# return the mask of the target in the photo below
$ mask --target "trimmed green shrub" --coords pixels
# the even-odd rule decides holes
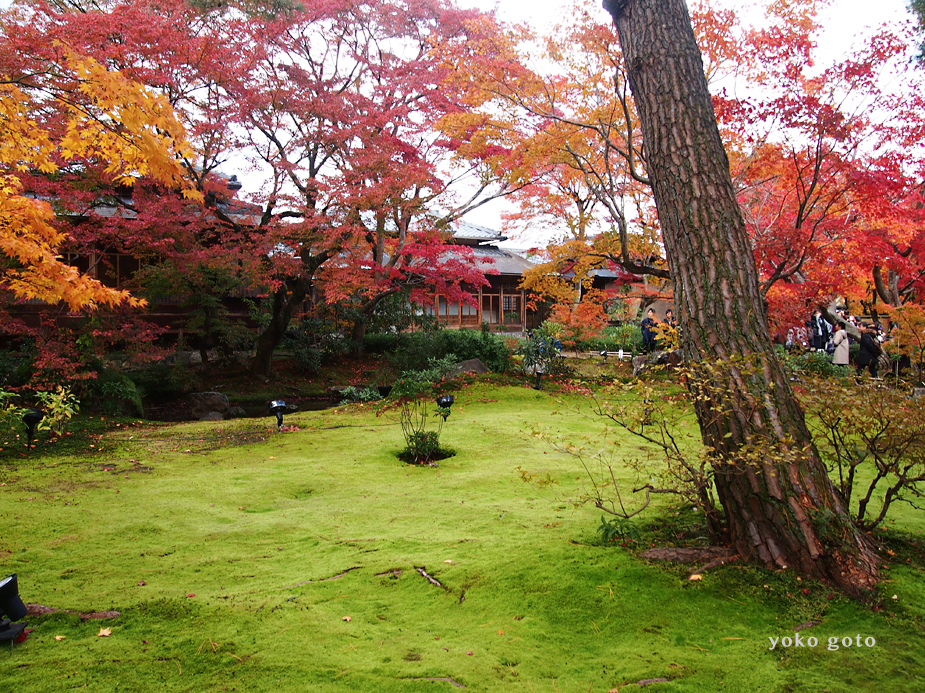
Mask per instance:
[[[393,351],[397,348],[400,338],[404,336],[394,333],[366,333],[363,339],[363,347],[364,353],[373,354],[385,354]]]
[[[576,351],[591,351],[598,352],[603,350],[616,351],[622,349],[627,352],[636,353],[642,353],[642,337],[641,328],[633,323],[625,323],[617,326],[609,326],[605,328],[601,337],[581,341],[576,344]]]
[[[777,351],[785,366],[793,376],[806,375],[816,375],[826,377],[844,377],[847,372],[844,366],[836,366],[832,361],[832,356],[824,352],[810,351],[802,353],[794,353],[788,352],[782,347],[778,347]]]
[[[364,337],[364,350],[373,353],[386,354],[397,371],[417,371],[427,368],[430,359],[442,359],[452,354],[457,361],[478,358],[493,372],[505,372],[512,363],[511,352],[506,337],[486,331],[479,331],[467,329],[453,330],[446,329],[435,332],[393,333],[370,334]]]

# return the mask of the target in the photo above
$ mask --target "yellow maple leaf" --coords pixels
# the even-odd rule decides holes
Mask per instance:
[[[111,628],[100,628],[100,630],[97,636],[98,637],[109,637],[111,634]]]

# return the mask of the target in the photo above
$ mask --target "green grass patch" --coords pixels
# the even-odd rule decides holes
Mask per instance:
[[[649,564],[637,557],[636,544],[697,542],[703,529],[692,509],[661,505],[638,521],[643,537],[630,548],[598,545],[600,512],[572,505],[584,482],[579,465],[530,435],[533,426],[547,424],[582,435],[594,425],[565,407],[581,395],[475,382],[459,391],[440,440],[458,453],[435,468],[405,465],[396,458],[404,443],[396,414],[366,404],[286,416],[299,430],[278,435],[273,419],[155,426],[108,420],[73,438],[80,443],[47,446],[27,457],[5,457],[0,468],[0,573],[18,573],[23,601],[77,612],[120,611],[116,619],[98,621],[63,612],[28,618],[34,631],[25,643],[0,651],[0,690],[39,691],[398,691],[575,691],[641,690],[634,682],[662,678],[645,691],[798,691],[921,690],[925,685],[923,552],[918,517],[903,507],[882,537],[894,555],[878,611],[834,595],[828,587],[736,563],[705,574],[701,582],[688,582],[686,569]],[[770,649],[769,638],[793,637],[795,626],[814,621],[799,634],[820,640],[816,647]],[[826,648],[829,637],[875,637],[877,646]],[[559,483],[543,489],[523,482],[518,467]],[[637,441],[626,440],[627,455],[641,455]]]

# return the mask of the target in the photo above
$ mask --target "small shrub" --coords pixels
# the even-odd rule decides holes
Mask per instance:
[[[910,399],[905,393],[889,388],[877,388],[849,383],[809,381],[800,396],[819,453],[832,473],[833,480],[847,506],[855,511],[855,524],[866,531],[882,525],[894,501],[905,502],[920,509],[925,501],[925,399]],[[826,518],[815,518],[817,524]]]
[[[16,353],[3,350],[0,354],[0,387],[20,388],[27,384],[32,377],[33,365],[33,358],[22,353]]]
[[[382,398],[377,388],[371,387],[360,388],[352,386],[347,386],[342,393],[341,405],[356,403],[361,403],[377,401],[382,399]]]
[[[414,432],[409,436],[404,453],[412,459],[410,461],[418,464],[426,462],[431,460],[436,452],[440,449],[439,442],[439,434],[435,431],[421,431]]]
[[[325,361],[336,358],[345,354],[349,351],[349,345],[337,329],[332,321],[321,318],[305,318],[300,322],[292,326],[287,332],[284,341],[284,348],[291,352],[296,362],[301,368],[310,373],[318,372]]]
[[[190,370],[178,360],[173,363],[161,362],[141,369],[129,371],[128,376],[135,385],[140,397],[148,397],[159,400],[173,399],[195,389]]]
[[[573,374],[561,354],[562,346],[558,338],[560,330],[558,325],[547,321],[539,328],[531,332],[526,340],[522,342],[518,351],[522,358],[522,363],[524,370],[530,373],[542,373],[551,377],[566,377]]]
[[[36,392],[36,397],[40,403],[45,416],[37,426],[38,430],[50,430],[59,436],[64,433],[71,418],[79,412],[79,401],[69,388],[59,386],[54,392]]]
[[[601,545],[605,545],[613,543],[617,538],[624,542],[628,540],[633,541],[638,541],[641,535],[635,524],[632,520],[620,517],[615,517],[608,519],[604,516],[602,516],[600,525],[597,531]]]
[[[440,389],[439,385],[457,361],[454,354],[440,359],[431,359],[428,368],[418,371],[403,372],[393,387],[389,397],[396,399],[400,408],[400,421],[406,446],[398,456],[404,461],[416,464],[432,464],[436,461],[454,455],[453,451],[441,448],[439,444],[439,435],[445,419],[449,414],[448,410],[438,407],[431,418],[430,410]],[[436,430],[427,430],[428,424],[433,417],[438,421]]]
[[[130,378],[123,374],[109,369],[101,369],[97,378],[89,383],[82,394],[83,401],[88,402],[91,409],[112,416],[126,415],[133,416],[143,416],[143,409],[141,397],[136,385]]]
[[[310,373],[315,373],[320,370],[322,363],[322,354],[321,350],[309,344],[302,342],[298,342],[292,348],[293,356],[296,362],[301,368]]]
[[[22,420],[22,416],[25,410],[22,407],[15,405],[14,400],[19,398],[17,394],[0,389],[0,444],[4,445],[9,444],[10,440],[19,434],[25,432],[25,426]]]

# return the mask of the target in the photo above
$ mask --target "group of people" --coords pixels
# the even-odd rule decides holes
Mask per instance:
[[[806,323],[809,332],[811,348],[832,354],[834,364],[848,368],[850,364],[850,354],[849,350],[852,339],[847,332],[845,324],[853,324],[860,334],[859,349],[855,363],[857,376],[866,368],[872,377],[877,378],[879,360],[883,350],[881,345],[885,338],[883,331],[879,325],[863,322],[843,311],[836,311],[838,321],[834,326],[826,320],[821,311],[817,309]],[[660,320],[653,308],[649,308],[640,325],[642,333],[643,351],[647,353],[655,351],[660,324],[666,324],[672,327],[678,327],[672,309],[666,309],[664,318]]]
[[[866,367],[873,378],[878,377],[878,365],[880,356],[883,352],[881,347],[884,337],[879,325],[866,323],[848,315],[843,311],[837,311],[839,321],[833,326],[822,315],[821,311],[816,309],[807,324],[811,337],[811,347],[818,351],[825,351],[833,355],[833,363],[838,366],[848,367],[850,363],[849,349],[851,340],[844,326],[849,323],[855,325],[860,333],[859,349],[856,361],[856,373],[858,377]]]
[[[643,351],[649,353],[656,350],[656,340],[658,333],[658,325],[662,323],[672,327],[678,327],[672,309],[666,309],[664,318],[660,322],[654,309],[650,307],[647,311],[646,316],[642,321],[640,326],[642,331]]]

